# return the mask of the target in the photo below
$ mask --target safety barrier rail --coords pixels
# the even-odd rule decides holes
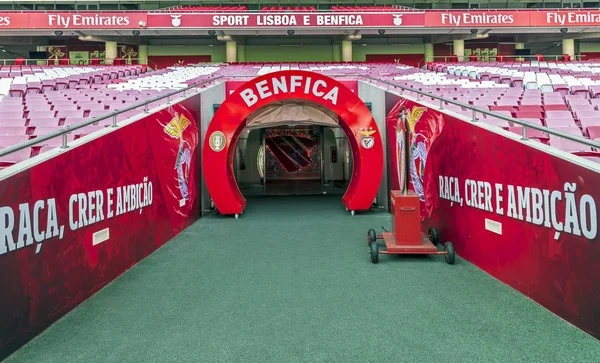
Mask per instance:
[[[38,59],[17,58],[13,59],[0,59],[1,65],[10,65],[25,66],[29,65],[52,66],[75,66],[82,65],[80,66],[97,65],[143,65],[145,64],[151,66],[151,68],[156,69],[157,64],[146,58],[119,58],[111,60],[95,58],[93,59],[69,59],[68,64],[61,64],[61,59],[64,63],[68,58],[58,59]],[[90,63],[94,60],[105,63],[94,64]]]
[[[527,133],[528,128],[573,141],[582,144],[593,147],[600,151],[600,143],[592,140],[577,136],[541,125],[478,108],[458,101],[445,98],[388,81],[365,75],[333,74],[327,76],[335,78],[340,78],[365,79],[373,83],[378,83],[387,85],[401,90],[400,95],[404,91],[417,94],[417,100],[420,101],[421,97],[429,97],[440,101],[439,109],[444,111],[444,103],[453,104],[472,111],[472,122],[479,122],[477,119],[477,113],[483,114],[517,124],[522,126],[522,140],[528,140]],[[61,130],[26,141],[4,149],[0,150],[0,157],[8,155],[26,148],[34,146],[48,140],[58,137],[62,137],[62,145],[59,147],[64,149],[68,148],[68,143],[67,134],[74,131],[112,117],[112,127],[117,127],[117,115],[144,106],[144,112],[148,112],[148,104],[167,98],[170,103],[172,97],[181,93],[185,97],[187,91],[194,89],[206,84],[214,82],[220,79],[239,78],[252,78],[249,76],[231,75],[233,76],[219,76],[206,80],[185,88],[136,104],[102,116],[97,117],[73,126],[68,126]]]
[[[539,59],[537,55],[489,55],[485,56],[483,55],[479,55],[478,58],[488,57],[491,62],[498,60],[491,60],[501,58],[505,61],[518,61],[531,60],[535,61]],[[451,55],[449,56],[439,56],[427,57],[423,59],[424,63],[434,62],[438,61],[451,63],[453,59],[454,60],[458,58],[458,63],[465,62],[488,62],[486,61],[471,61],[469,56],[459,56]],[[550,61],[563,61],[564,55],[542,55],[544,59],[539,62]],[[575,55],[573,61],[580,61],[587,56],[585,55]]]
[[[417,100],[424,96],[440,100],[439,109],[444,111],[444,103],[453,104],[472,111],[471,122],[478,122],[477,117],[477,113],[479,113],[517,124],[522,126],[522,140],[528,140],[527,133],[527,128],[533,129],[589,146],[593,147],[600,150],[600,142],[595,141],[550,128],[545,126],[519,119],[496,113],[492,111],[481,109],[468,104],[438,96],[430,93],[414,89],[391,82],[364,75],[358,75],[353,78],[364,78],[374,82],[381,83],[397,88],[403,91],[411,92],[417,94]],[[347,74],[342,76],[348,77]]]
[[[466,63],[489,62],[501,62],[515,61],[519,62],[528,61],[538,61],[538,55],[500,55],[490,56],[492,55],[484,56],[480,55],[479,58],[488,57],[489,61],[482,60],[472,61],[470,60],[470,56],[462,56],[462,57],[450,55],[451,56],[435,56],[425,57],[417,63],[417,69],[427,65],[427,63],[439,62],[450,63]],[[545,58],[539,62],[554,61],[564,61],[564,55],[542,55]],[[574,55],[572,61],[583,61],[588,55]],[[502,61],[498,59],[502,59]],[[589,60],[595,59],[593,58]]]
[[[37,136],[37,137],[4,149],[0,150],[0,157],[34,146],[57,137],[62,137],[62,144],[60,148],[65,149],[69,147],[67,135],[72,132],[106,119],[112,118],[112,123],[111,127],[115,128],[118,127],[117,122],[117,115],[136,109],[136,108],[144,106],[144,112],[148,113],[149,109],[148,107],[150,103],[166,99],[170,102],[173,97],[180,94],[185,97],[189,91],[223,78],[223,76],[218,76],[195,84],[185,88],[181,89],[132,105],[104,115],[93,118],[73,126],[67,126],[59,130],[46,135]]]

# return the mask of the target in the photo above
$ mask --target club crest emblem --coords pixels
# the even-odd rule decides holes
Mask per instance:
[[[175,113],[175,115],[171,121],[165,126],[164,131],[167,134],[172,138],[180,140],[179,150],[177,156],[174,167],[177,171],[179,187],[183,199],[187,200],[189,197],[189,189],[188,185],[189,177],[189,173],[191,165],[192,154],[191,145],[182,137],[185,130],[191,123],[185,116]]]
[[[395,26],[399,26],[402,25],[403,21],[402,16],[404,15],[402,14],[393,14],[394,17],[393,22]]]
[[[368,149],[372,148],[375,143],[375,139],[371,136],[377,131],[372,129],[372,127],[368,128],[369,129],[363,128],[359,129],[359,134],[363,136],[361,139],[360,143],[363,148]]]
[[[171,23],[173,27],[178,27],[180,26],[182,21],[181,18],[182,15],[171,15],[172,18]]]
[[[225,146],[226,140],[226,138],[223,132],[219,131],[214,131],[210,136],[209,141],[209,145],[212,150],[216,152],[219,152],[223,150]]]

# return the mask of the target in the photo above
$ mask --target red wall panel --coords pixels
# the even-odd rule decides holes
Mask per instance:
[[[582,60],[599,60],[600,58],[600,52],[582,52],[581,55],[583,57]]]
[[[0,360],[5,357],[132,266],[164,244],[199,217],[200,211],[198,194],[200,149],[198,145],[199,111],[200,95],[156,113],[83,145],[76,147],[0,182],[0,276],[5,277],[0,280]],[[100,243],[92,235],[107,230],[111,237]]]
[[[423,229],[434,226],[441,231],[442,240],[453,242],[459,255],[588,333],[600,339],[600,238],[598,234],[599,217],[597,207],[600,200],[600,173],[538,150],[511,139],[431,109],[417,111],[422,105],[388,94],[386,104],[389,111],[388,119],[389,151],[391,165],[396,166],[395,126],[399,107],[404,106],[411,111],[414,127],[411,139],[417,153],[411,165],[413,172],[410,185],[423,197],[422,209]],[[398,182],[397,172],[390,170],[392,188],[397,188]],[[500,231],[489,229],[489,221],[501,227]]]

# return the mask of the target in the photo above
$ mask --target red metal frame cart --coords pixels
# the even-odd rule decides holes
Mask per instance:
[[[398,132],[397,153],[401,171],[400,180],[400,186],[403,190],[395,190],[391,191],[392,232],[384,232],[378,236],[373,228],[368,231],[367,240],[370,248],[371,262],[378,263],[379,254],[428,254],[445,255],[445,259],[448,264],[453,264],[455,260],[455,251],[452,242],[445,242],[443,252],[437,249],[440,239],[438,231],[434,228],[430,228],[427,235],[421,232],[420,205],[420,200],[418,195],[408,189],[408,183],[410,155],[409,140],[409,129],[407,123],[406,111],[403,107],[398,114]],[[384,239],[386,250],[380,251],[377,239]]]

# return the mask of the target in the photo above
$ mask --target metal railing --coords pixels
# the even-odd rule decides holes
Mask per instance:
[[[149,109],[148,107],[151,103],[165,99],[167,99],[169,104],[177,95],[182,94],[182,97],[186,97],[188,91],[199,88],[199,87],[213,82],[224,77],[218,76],[195,84],[185,88],[181,89],[132,105],[104,115],[93,118],[79,124],[65,127],[49,134],[37,136],[37,137],[4,149],[0,149],[0,157],[37,145],[41,143],[58,137],[62,137],[62,144],[59,148],[68,149],[68,134],[75,131],[107,119],[112,118],[111,127],[115,128],[118,127],[117,122],[117,116],[121,114],[138,108],[144,106],[144,113],[148,113]]]
[[[444,111],[444,103],[453,104],[472,111],[471,122],[480,122],[477,118],[477,112],[482,114],[517,124],[522,126],[522,140],[528,140],[527,133],[528,128],[536,130],[582,144],[593,147],[600,150],[600,142],[595,141],[547,127],[520,119],[511,117],[479,108],[454,100],[449,99],[401,85],[369,76],[363,75],[358,75],[357,78],[364,78],[374,82],[382,83],[399,89],[403,91],[411,92],[417,94],[417,100],[420,101],[422,96],[433,98],[440,102],[439,109]]]
[[[477,55],[478,58],[488,57],[488,61],[483,60],[471,61],[470,56],[460,56],[451,55],[447,56],[436,56],[423,58],[418,64],[419,67],[428,63],[440,62],[445,63],[452,63],[457,64],[461,63],[486,62],[497,62],[502,63],[497,59],[501,57],[505,61],[537,61],[537,55]],[[539,62],[554,61],[563,61],[563,55],[541,55],[545,58]],[[582,61],[587,55],[575,55],[573,61]],[[456,58],[458,62],[453,61]]]
[[[60,63],[60,59],[38,59],[17,58],[13,59],[0,59],[1,65],[17,65],[17,64],[25,66],[29,65],[52,66],[91,66],[92,59],[70,59],[69,64],[61,65]],[[154,69],[157,67],[156,63],[146,58],[117,58],[121,60],[121,64],[117,65],[147,65]],[[97,65],[114,65],[115,60],[99,59],[101,63]],[[85,62],[80,64],[79,61]]]
[[[477,117],[477,113],[501,119],[522,126],[522,140],[528,140],[527,133],[528,128],[536,130],[595,148],[600,151],[600,143],[583,137],[577,136],[541,125],[482,109],[454,100],[449,99],[408,87],[399,84],[369,76],[363,75],[339,74],[330,74],[329,77],[340,78],[366,79],[374,83],[384,84],[401,90],[400,95],[405,91],[417,94],[417,101],[421,101],[421,97],[428,97],[439,101],[439,109],[444,110],[445,103],[459,106],[472,111],[471,122],[480,122]],[[153,102],[165,99],[171,100],[175,95],[182,94],[185,98],[187,90],[188,91],[221,79],[238,78],[253,78],[256,76],[252,76],[230,75],[232,76],[219,76],[206,80],[185,88],[139,103],[133,105],[105,115],[97,117],[73,126],[68,126],[61,130],[26,141],[4,149],[0,150],[0,157],[4,156],[58,137],[62,137],[62,145],[59,147],[64,149],[68,148],[68,141],[67,134],[106,119],[112,118],[112,127],[118,127],[117,122],[117,115],[144,106],[144,112],[148,113],[148,105]]]

